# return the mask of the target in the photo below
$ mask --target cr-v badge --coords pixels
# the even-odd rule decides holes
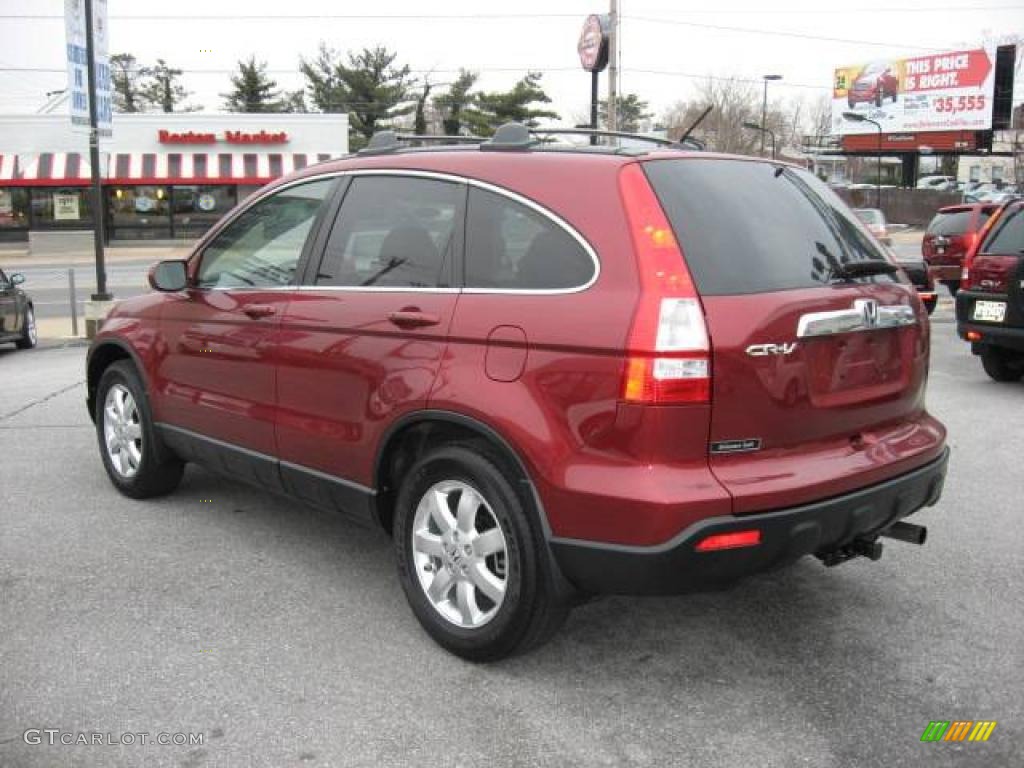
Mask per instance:
[[[752,356],[789,355],[797,348],[797,342],[788,342],[779,344],[771,343],[750,345],[746,349],[746,354]]]

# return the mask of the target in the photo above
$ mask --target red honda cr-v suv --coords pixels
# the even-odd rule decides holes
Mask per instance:
[[[779,163],[660,147],[595,148],[535,142],[522,126],[508,125],[481,146],[412,150],[383,135],[363,154],[307,169],[264,188],[207,234],[186,262],[163,262],[150,273],[155,293],[121,302],[103,325],[87,359],[88,399],[105,468],[117,489],[139,499],[173,490],[188,460],[322,507],[346,512],[392,533],[404,591],[419,621],[441,645],[470,659],[493,659],[533,646],[555,631],[575,596],[594,592],[669,593],[717,587],[813,553],[831,565],[859,555],[880,556],[879,535],[922,542],[924,529],[900,521],[940,497],[947,461],[944,428],[924,410],[930,324],[913,288],[850,210],[810,173]]]

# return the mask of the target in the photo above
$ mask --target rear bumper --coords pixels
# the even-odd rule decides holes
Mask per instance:
[[[774,512],[709,518],[689,527],[667,543],[650,547],[632,547],[554,538],[550,545],[563,574],[578,587],[588,592],[622,594],[671,594],[701,591],[726,587],[744,577],[783,566],[809,554],[829,552],[860,537],[873,536],[886,527],[924,507],[934,505],[942,494],[950,449],[946,448],[939,458],[918,469],[876,485],[833,498]],[[699,553],[695,547],[709,535],[752,530],[761,531],[761,543],[755,546]]]
[[[1006,294],[992,294],[961,290],[957,293],[956,302],[957,333],[961,339],[967,340],[968,330],[982,335],[980,340],[972,340],[972,351],[976,354],[980,353],[981,348],[987,345],[1000,347],[1024,352],[1024,317]],[[1007,311],[1004,323],[977,322],[970,320],[975,300],[998,301],[1007,302]]]

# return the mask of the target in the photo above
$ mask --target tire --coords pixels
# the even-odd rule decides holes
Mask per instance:
[[[1012,382],[1019,381],[1024,375],[1024,357],[997,347],[988,346],[981,352],[981,361],[986,374],[996,382]]]
[[[98,443],[104,466],[111,481],[122,494],[138,500],[168,494],[177,487],[183,474],[184,463],[170,452],[161,442],[155,431],[151,412],[143,385],[132,363],[125,359],[112,364],[103,372],[97,388],[95,421]],[[110,441],[118,445],[108,447],[108,427],[110,431]]]
[[[426,454],[409,470],[400,487],[395,508],[394,540],[401,583],[414,614],[428,634],[447,651],[473,662],[495,661],[543,644],[559,629],[569,609],[569,601],[560,586],[543,534],[531,513],[532,501],[516,491],[520,481],[487,442],[444,445]],[[462,515],[458,514],[467,495],[470,500]],[[483,550],[476,542],[486,537]],[[436,583],[442,586],[432,598]]]
[[[922,302],[924,305],[928,314],[928,315],[932,315],[936,308],[938,299],[936,298],[929,299]]]
[[[17,349],[29,349],[34,348],[37,344],[37,330],[35,320],[33,307],[30,305],[26,305],[23,321],[22,336],[16,342]]]
[[[945,285],[950,292],[951,296],[955,297],[960,288],[960,280],[952,280],[950,281],[943,281],[943,285]]]

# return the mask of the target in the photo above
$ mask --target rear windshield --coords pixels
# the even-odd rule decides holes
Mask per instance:
[[[850,262],[886,258],[847,206],[828,187],[808,172],[769,163],[713,158],[649,161],[643,166],[667,214],[700,293],[708,295],[733,295],[821,286],[830,282],[836,267]],[[890,275],[877,275],[858,279],[873,282],[892,282],[898,279]]]
[[[1016,206],[1008,209],[996,222],[991,232],[986,239],[980,251],[987,254],[1024,256],[1024,207]]]
[[[926,233],[935,235],[948,236],[962,234],[970,230],[972,214],[970,209],[937,214],[928,225]]]

